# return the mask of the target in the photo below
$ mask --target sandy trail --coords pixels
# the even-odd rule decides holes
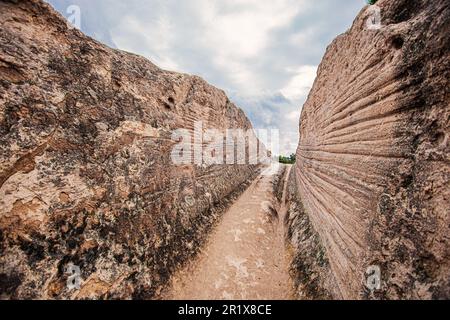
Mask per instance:
[[[278,212],[278,218],[268,207],[275,202],[271,182],[274,177],[263,173],[229,209],[224,215],[221,221],[212,233],[197,259],[188,266],[174,275],[171,286],[165,295],[165,299],[182,300],[219,300],[224,299],[263,300],[267,299],[284,300],[293,299],[293,285],[288,272],[290,259],[284,245],[284,217],[286,210],[282,205]]]

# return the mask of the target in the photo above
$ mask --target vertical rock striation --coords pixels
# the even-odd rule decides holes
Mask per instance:
[[[369,30],[366,23],[371,13],[365,8],[356,19],[350,30],[336,39],[329,47],[318,71],[318,76],[302,112],[296,170],[290,184],[297,185],[297,201],[291,200],[289,220],[290,239],[297,251],[297,257],[292,266],[297,275],[300,297],[416,299],[450,298],[450,231],[449,227],[450,165],[449,140],[450,104],[450,3],[446,1],[405,0],[399,1],[381,0],[376,3],[380,8],[382,27],[378,30]],[[381,271],[381,289],[370,292],[366,286],[366,271],[369,266],[378,266]],[[309,259],[301,259],[305,252],[298,252],[305,248],[309,249]],[[311,260],[311,256],[323,256],[324,257]]]
[[[257,165],[173,166],[171,160],[171,152],[176,141],[172,140],[173,129],[186,128],[192,133],[195,121],[202,121],[204,128],[224,129],[229,128],[251,129],[251,124],[242,111],[233,105],[222,91],[211,86],[198,77],[161,70],[142,57],[108,48],[67,26],[64,19],[48,5],[39,0],[11,1],[1,0],[0,8],[0,298],[151,298],[156,296],[175,268],[194,255],[207,232],[229,200],[245,188],[246,184],[257,172]],[[82,281],[80,290],[68,291],[66,269],[70,262],[80,267]]]

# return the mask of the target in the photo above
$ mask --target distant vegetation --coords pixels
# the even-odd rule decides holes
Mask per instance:
[[[296,161],[296,156],[295,154],[291,154],[289,157],[281,156],[279,156],[279,162],[285,164],[294,164]]]

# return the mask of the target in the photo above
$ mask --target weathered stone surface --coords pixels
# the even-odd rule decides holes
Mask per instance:
[[[312,225],[309,217],[304,208],[300,198],[298,190],[297,177],[293,169],[287,179],[286,198],[286,205],[287,211],[285,223],[287,227],[287,240],[293,251],[293,260],[291,266],[291,275],[295,281],[296,291],[296,298],[301,300],[305,299],[312,300],[327,300],[332,299],[333,295],[337,293],[334,289],[337,287],[334,278],[331,273],[329,261],[325,253],[325,249],[319,235]]]
[[[222,91],[211,86],[198,77],[161,70],[142,57],[108,48],[74,30],[69,29],[62,18],[48,5],[39,0],[0,2],[0,298],[155,298],[173,270],[196,252],[207,232],[229,200],[243,190],[258,169],[256,165],[172,166],[170,156],[174,142],[171,138],[172,130],[180,128],[193,129],[194,121],[203,121],[204,128],[234,128],[251,129],[251,124],[241,110],[234,106]],[[65,269],[70,262],[81,267],[82,290],[68,291]]]
[[[383,27],[379,30],[367,30],[368,11],[363,10],[347,33],[338,37],[329,47],[319,69],[316,81],[302,112],[300,128],[300,142],[297,154],[296,178],[298,185],[298,208],[291,208],[290,222],[291,240],[298,249],[310,248],[309,256],[299,252],[298,257],[309,257],[295,260],[293,267],[300,273],[299,288],[308,297],[329,295],[333,298],[414,298],[425,299],[450,298],[449,214],[450,178],[449,128],[450,118],[450,5],[448,1],[405,0],[399,1],[381,0],[376,3],[381,9]],[[381,268],[382,287],[371,294],[365,286],[365,272],[372,264]],[[318,259],[310,262],[310,257],[320,254],[323,247],[325,251],[323,265]],[[313,281],[318,288],[304,292]]]

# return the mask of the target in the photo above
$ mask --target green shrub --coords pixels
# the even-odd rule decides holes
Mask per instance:
[[[279,158],[279,162],[283,164],[294,164],[296,161],[296,156],[295,154],[291,154],[289,157],[281,156]]]

